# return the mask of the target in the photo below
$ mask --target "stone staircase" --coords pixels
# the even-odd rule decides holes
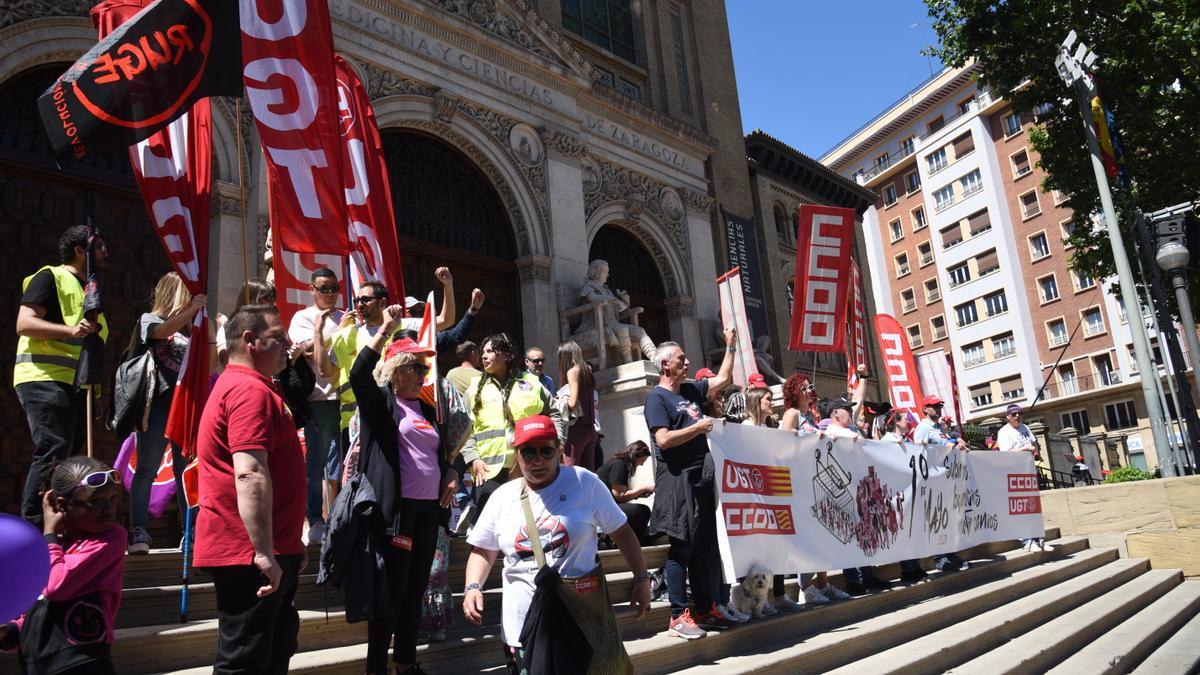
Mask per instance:
[[[928,581],[914,585],[895,584],[890,590],[797,613],[785,613],[690,642],[665,636],[669,605],[655,601],[648,616],[638,621],[624,604],[615,607],[620,627],[638,673],[946,672],[983,673],[1032,672],[1093,673],[1139,672],[1187,673],[1200,667],[1200,580],[1185,580],[1178,570],[1153,570],[1146,559],[1119,559],[1116,549],[1093,549],[1083,536],[1053,540],[1054,552],[1023,552],[1017,542],[997,542],[967,551],[972,569],[952,574],[932,573]],[[178,624],[180,551],[155,549],[149,556],[126,557],[126,584],[113,654],[118,673],[210,673],[217,631],[213,587],[202,571],[195,574],[189,592],[189,624]],[[291,661],[292,673],[362,673],[365,665],[366,625],[345,623],[338,592],[315,585],[315,574],[304,574],[295,600],[301,615],[300,650]],[[468,625],[458,609],[462,597],[455,592],[455,622],[445,642],[419,646],[418,661],[431,673],[504,672],[499,639],[499,563],[488,580],[483,626]],[[601,557],[613,600],[627,599],[633,578],[618,551],[603,551]],[[458,539],[451,546],[450,589],[461,590],[467,546]],[[652,569],[663,564],[667,547],[654,545],[643,550]],[[898,579],[898,565],[879,567],[880,578]],[[12,663],[0,660],[0,673]],[[787,584],[794,597],[796,579]]]

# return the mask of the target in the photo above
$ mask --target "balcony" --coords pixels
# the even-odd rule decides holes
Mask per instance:
[[[1114,370],[1099,370],[1097,376],[1102,386],[1111,386],[1122,383],[1120,373]]]
[[[1069,380],[1047,383],[1043,393],[1043,398],[1059,398],[1089,392],[1105,386],[1110,386],[1105,381],[1103,372],[1099,376],[1093,375],[1079,376]],[[1118,377],[1115,383],[1120,383]]]
[[[962,199],[965,199],[983,190],[983,186],[982,182],[971,185],[963,190]]]
[[[1049,342],[1051,347],[1055,347],[1065,345],[1069,342],[1069,336],[1064,333],[1062,334],[1056,334],[1051,336]]]
[[[972,368],[983,364],[987,362],[986,356],[982,355],[969,357],[964,356],[964,368]]]
[[[863,171],[855,175],[856,181],[861,185],[865,184],[897,164],[903,159],[912,155],[915,151],[914,144],[903,146],[896,152],[891,154],[884,158],[869,170]]]
[[[1015,344],[1011,346],[1001,347],[993,347],[993,358],[998,359],[1005,358],[1016,354]]]
[[[1084,326],[1084,337],[1093,337],[1104,334],[1106,330],[1103,322],[1094,324],[1089,323]]]
[[[953,122],[965,116],[974,114],[981,110],[985,109],[992,104],[993,100],[989,91],[979,91],[975,100],[970,102],[965,109],[956,111],[956,113],[944,119],[942,126],[935,130],[917,136],[918,141],[923,141],[935,134],[942,132]]]

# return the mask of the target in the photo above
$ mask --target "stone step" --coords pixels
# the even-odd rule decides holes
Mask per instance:
[[[1102,636],[1105,643],[1111,643],[1114,628],[1120,630],[1120,624],[1148,605],[1152,605],[1182,581],[1182,574],[1177,570],[1152,570],[1123,585],[1049,621],[1025,631],[1004,644],[964,663],[948,671],[955,673],[1013,673],[1044,672]],[[1013,632],[1005,625],[1004,632]]]
[[[940,672],[997,646],[1089,601],[1093,598],[1129,583],[1149,571],[1149,561],[1145,559],[1121,559],[1085,574],[1033,593],[1020,596],[1004,604],[979,608],[982,612],[955,624],[925,635],[918,640],[880,652],[832,671],[838,675],[846,675],[850,672],[896,673],[905,672]],[[1167,590],[1163,587],[1177,583],[1177,578],[1169,574],[1156,579],[1145,589],[1140,588],[1135,597],[1157,592],[1156,598]]]
[[[993,607],[1064,582],[1118,560],[1116,549],[1088,549],[1086,537],[1072,537],[1054,541],[1056,551],[1049,553],[1014,550],[997,556],[993,562],[976,564],[968,571],[935,576],[931,581],[869,596],[862,600],[773,619],[761,629],[740,636],[731,631],[691,643],[691,654],[677,653],[659,659],[655,650],[669,649],[680,640],[659,636],[638,651],[646,653],[638,664],[638,673],[684,672],[723,675],[730,673],[819,673],[865,658],[877,651],[914,641],[929,632],[957,624]]]
[[[117,627],[122,628],[162,624],[166,618],[179,616],[181,586],[177,575],[167,583],[141,586],[127,584],[122,594],[122,605],[117,618]],[[310,564],[306,574],[302,574],[294,605],[299,609],[340,611],[342,607],[341,593],[336,589],[319,586],[315,583],[315,559],[310,546]],[[216,617],[215,590],[208,575],[202,570],[192,570],[188,593],[189,621],[210,619]],[[600,560],[605,569],[615,572],[627,572],[624,577],[610,579],[627,597],[632,579],[627,562],[618,550],[600,551]],[[144,574],[146,570],[162,569],[163,564],[155,559],[145,563],[139,562],[159,556],[180,563],[179,551],[166,551],[161,553],[144,556],[128,556],[126,560],[134,559],[139,560],[137,574]],[[643,548],[643,556],[649,569],[655,569],[666,561],[667,545]],[[461,589],[464,585],[464,563],[453,564],[447,574],[451,589]],[[498,563],[489,571],[488,586],[499,586],[502,565]],[[618,590],[610,588],[615,598]]]
[[[1193,673],[1200,672],[1200,638],[1200,612],[1189,619],[1163,644],[1155,650],[1133,671],[1133,675],[1174,675],[1180,673]],[[1200,584],[1200,580],[1189,580],[1182,583],[1181,587],[1192,587]],[[1194,588],[1189,588],[1187,592],[1194,592]]]
[[[499,589],[497,584],[486,592],[484,626],[471,626],[462,619],[460,611],[461,595],[454,596],[455,626],[448,633],[446,642],[419,646],[417,656],[425,669],[446,672],[469,672],[503,665],[499,636]],[[290,671],[319,673],[362,672],[365,644],[347,644],[346,640],[364,641],[361,624],[356,626],[345,625],[342,613],[330,614],[330,623],[342,620],[342,628],[334,628],[324,623],[324,612],[302,613],[300,643],[302,651],[293,658]],[[615,611],[623,637],[629,641],[663,632],[669,617],[669,605],[665,602],[655,602],[645,618],[637,619],[625,604],[632,585],[632,575],[627,572],[615,572],[607,576],[611,598],[615,601]],[[215,642],[215,619],[203,629],[180,634],[178,626],[162,626],[162,632],[180,642],[169,649],[173,668],[186,668],[210,661],[211,647]],[[983,545],[971,551],[974,557],[987,558],[1018,547],[1018,541],[1005,541]],[[143,664],[154,664],[157,657],[142,650],[124,653],[123,667],[140,669]],[[665,556],[665,546],[643,549],[651,568],[655,566],[653,555]],[[876,568],[882,578],[896,577],[900,573],[897,564]],[[600,554],[606,565],[612,558],[623,561],[618,551],[605,551]],[[789,593],[796,598],[799,581],[790,578],[785,585]],[[840,573],[830,574],[833,583],[840,585]],[[124,636],[119,634],[114,656],[122,651],[119,645]],[[153,634],[154,627],[135,629]],[[129,637],[134,638],[143,634],[130,632]],[[143,645],[149,641],[142,639],[134,642]],[[1087,544],[1081,538],[1080,549]],[[131,673],[145,671],[130,669]],[[1058,534],[1056,529],[1047,534]]]
[[[1080,644],[1085,646],[1048,672],[1058,675],[1073,673],[1088,673],[1099,675],[1126,673],[1142,661],[1200,611],[1200,581],[1192,581],[1177,585],[1168,593],[1104,635],[1104,639]],[[1191,653],[1194,659],[1200,652],[1200,647],[1192,636]],[[1162,570],[1175,572],[1178,578],[1183,573],[1172,570]],[[1174,672],[1188,672],[1188,668]]]

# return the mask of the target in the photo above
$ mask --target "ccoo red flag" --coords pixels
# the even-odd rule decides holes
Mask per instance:
[[[923,398],[914,357],[904,331],[893,316],[885,314],[878,314],[874,321],[883,358],[888,381],[889,399],[895,408],[905,410],[919,410],[920,403]]]
[[[851,281],[850,267],[855,233],[855,210],[805,204],[800,207],[797,237],[797,254],[794,284],[794,300],[792,313],[789,350],[800,351],[842,352],[845,346],[848,298]]]

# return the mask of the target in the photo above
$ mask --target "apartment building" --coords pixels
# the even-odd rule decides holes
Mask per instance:
[[[967,422],[1001,424],[1005,407],[1015,403],[1028,408],[1043,389],[1032,416],[1057,433],[1069,428],[1098,445],[1104,469],[1127,464],[1153,469],[1158,463],[1140,389],[1127,316],[1117,296],[1105,290],[1111,281],[1093,279],[1068,269],[1071,247],[1063,240],[1070,233],[1071,215],[1061,195],[1041,191],[1043,175],[1027,135],[1035,115],[1013,109],[1004,99],[980,87],[974,79],[978,64],[936,74],[821,157],[821,163],[877,193],[878,199],[863,217],[865,245],[875,276],[872,288],[879,311],[893,314],[906,329],[915,354],[940,348],[948,353],[957,374],[959,399]],[[1155,361],[1163,364],[1156,347]]]

